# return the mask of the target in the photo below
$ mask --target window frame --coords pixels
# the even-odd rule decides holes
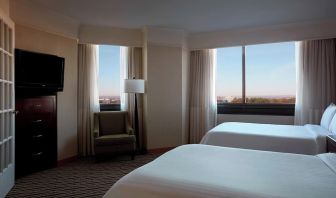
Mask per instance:
[[[234,103],[228,104],[230,103],[221,103],[217,104],[217,113],[220,114],[232,114],[253,115],[269,115],[288,116],[293,116],[294,114],[295,108],[295,104],[260,104]]]
[[[217,114],[231,114],[254,115],[268,115],[289,116],[294,116],[295,110],[295,104],[271,104],[273,103],[265,104],[258,104],[246,103],[246,45],[242,45],[241,47],[242,51],[242,103],[217,103]]]
[[[119,104],[100,104],[100,111],[120,111],[121,109],[121,105]]]

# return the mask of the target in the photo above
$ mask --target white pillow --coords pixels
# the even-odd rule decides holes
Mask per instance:
[[[336,113],[333,117],[329,126],[329,131],[331,131],[331,132],[336,134]]]
[[[322,116],[320,124],[321,126],[327,129],[329,129],[329,126],[335,114],[336,110],[336,105],[334,105],[333,103],[329,105],[325,110]]]

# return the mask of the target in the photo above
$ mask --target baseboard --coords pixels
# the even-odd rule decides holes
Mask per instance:
[[[177,147],[164,147],[166,148],[162,148],[150,149],[148,150],[148,154],[162,154],[175,148]]]
[[[74,156],[60,160],[57,162],[57,166],[60,167],[58,166],[63,166],[67,164],[77,160],[78,158],[77,154],[76,156]]]

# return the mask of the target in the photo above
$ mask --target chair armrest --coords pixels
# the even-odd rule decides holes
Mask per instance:
[[[94,138],[98,138],[99,136],[99,129],[94,129],[93,133],[94,137]]]
[[[98,138],[99,136],[99,120],[98,113],[94,113],[94,123],[93,134],[94,138]]]
[[[127,129],[127,133],[130,135],[134,135],[134,131],[132,127],[130,126],[128,126]]]

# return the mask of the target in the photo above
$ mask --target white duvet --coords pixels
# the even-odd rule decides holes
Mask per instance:
[[[336,154],[323,154],[316,156],[262,151],[240,149],[203,145],[188,145],[181,146],[163,155],[152,162],[137,169],[125,176],[112,186],[109,191],[105,194],[104,198],[173,198],[186,198],[217,197],[229,198],[233,197],[238,198],[311,198],[333,198],[336,194]]]
[[[329,131],[318,125],[312,125],[308,124],[303,126],[285,125],[263,124],[244,123],[234,122],[226,122],[228,123],[223,123],[210,130],[202,139],[201,144],[250,149],[271,151],[293,153],[314,155],[320,153],[326,153],[326,136],[331,133]]]

